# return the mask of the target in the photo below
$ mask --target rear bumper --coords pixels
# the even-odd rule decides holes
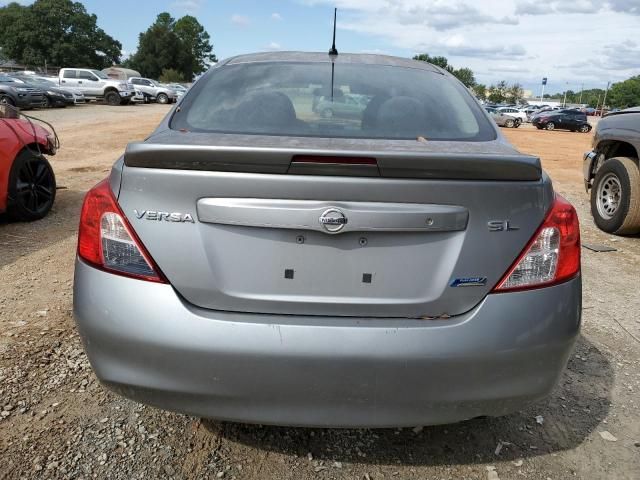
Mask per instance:
[[[123,278],[99,271],[78,260],[75,273],[74,314],[90,361],[99,379],[119,394],[148,404],[200,416],[251,423],[310,426],[369,427],[409,426],[448,423],[484,415],[504,415],[546,396],[554,386],[565,365],[579,331],[581,308],[581,282],[579,278],[554,287],[524,292],[489,295],[479,306],[462,316],[440,321],[282,316],[232,313],[204,310],[185,304],[170,286]]]

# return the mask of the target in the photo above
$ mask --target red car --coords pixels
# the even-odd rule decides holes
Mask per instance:
[[[52,167],[44,155],[55,155],[57,142],[48,130],[27,120],[4,118],[0,117],[0,213],[7,213],[11,218],[22,221],[30,221],[42,218],[49,212],[55,200],[56,186],[55,176]]]

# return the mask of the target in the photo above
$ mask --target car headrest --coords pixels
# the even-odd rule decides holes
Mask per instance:
[[[377,113],[375,122],[378,129],[382,130],[394,135],[411,136],[423,135],[427,119],[425,105],[420,101],[414,98],[402,96],[399,96],[388,99],[380,106]]]
[[[371,129],[376,128],[376,121],[379,110],[381,105],[387,101],[390,97],[387,95],[377,95],[372,98],[368,103],[366,107],[363,112],[362,121],[362,130]]]
[[[263,92],[256,93],[239,105],[235,110],[235,121],[254,126],[265,126],[272,125],[282,126],[294,124],[296,121],[296,113],[293,105],[290,99],[282,92]]]

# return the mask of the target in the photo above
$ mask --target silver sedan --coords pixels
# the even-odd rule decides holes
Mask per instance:
[[[158,407],[216,419],[252,423],[307,426],[378,427],[426,425],[508,414],[546,396],[554,387],[570,355],[581,324],[580,244],[578,220],[574,208],[555,192],[537,157],[522,154],[509,144],[469,91],[449,73],[428,63],[378,55],[278,52],[247,55],[224,60],[202,77],[146,140],[130,144],[107,178],[87,193],[81,214],[74,291],[75,318],[90,361],[100,381],[119,394]],[[342,101],[345,93],[360,96],[359,112],[346,118],[323,115],[312,108],[315,96],[328,103]]]

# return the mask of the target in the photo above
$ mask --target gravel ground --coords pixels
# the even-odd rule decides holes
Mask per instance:
[[[71,313],[73,263],[79,210],[84,192],[105,175],[128,141],[145,138],[166,112],[168,107],[153,105],[118,107],[92,105],[34,113],[56,124],[64,146],[52,160],[61,189],[52,215],[33,224],[0,224],[0,478],[102,478],[125,479],[151,478],[300,479],[543,479],[640,479],[640,422],[638,392],[640,388],[640,312],[639,239],[609,237],[596,229],[588,214],[588,203],[581,181],[581,154],[589,148],[590,134],[538,131],[527,126],[504,132],[521,151],[540,155],[558,190],[577,206],[582,222],[583,242],[602,243],[616,247],[617,252],[597,254],[583,249],[584,297],[584,326],[575,351],[557,388],[549,399],[513,415],[444,426],[396,430],[352,430],[281,428],[215,423],[139,405],[110,393],[99,384],[92,372],[75,329]]]

